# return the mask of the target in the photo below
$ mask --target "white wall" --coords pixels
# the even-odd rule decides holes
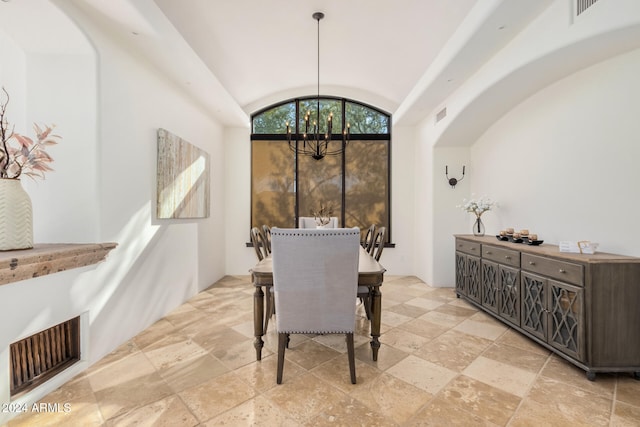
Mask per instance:
[[[433,230],[433,263],[440,268],[434,268],[427,283],[440,287],[452,286],[455,284],[451,280],[450,272],[454,265],[451,255],[455,250],[454,239],[450,230],[456,230],[456,234],[468,234],[471,230],[471,222],[467,228],[459,228],[460,224],[471,220],[472,216],[458,208],[469,194],[469,189],[473,182],[472,178],[479,174],[474,162],[469,159],[469,149],[460,147],[435,147],[433,155],[434,159],[433,168],[434,175],[433,184],[434,203],[433,208],[434,225]],[[450,176],[460,180],[462,176],[462,167],[465,166],[465,176],[454,188],[450,186],[445,175],[445,168],[448,164]]]
[[[432,194],[419,201],[416,210],[424,213],[426,225],[416,220],[416,239],[433,239],[434,251],[417,275],[435,286],[453,286],[455,279],[452,235],[469,233],[473,217],[456,208],[465,197],[487,195],[500,203],[501,208],[483,215],[488,234],[508,226],[528,228],[552,244],[564,239],[588,239],[601,242],[601,250],[633,255],[638,253],[627,235],[611,234],[612,221],[627,221],[629,215],[618,213],[604,214],[599,200],[611,202],[627,192],[629,183],[637,182],[637,176],[617,169],[614,153],[622,157],[628,152],[628,141],[637,135],[637,129],[627,116],[633,109],[633,96],[622,97],[625,87],[633,92],[636,83],[623,71],[603,64],[607,71],[583,84],[581,70],[639,47],[640,3],[631,1],[599,2],[579,18],[573,19],[567,1],[557,0],[508,45],[493,57],[438,108],[447,107],[448,117],[434,126],[435,111],[418,126],[416,145],[416,162],[432,167],[434,189],[425,189]],[[467,164],[468,175],[453,204],[449,193],[438,187],[445,159]],[[530,208],[529,200],[548,200],[544,215]],[[536,115],[513,114],[530,101]],[[527,160],[536,158],[536,167],[540,172],[532,177]],[[568,209],[559,201],[573,199],[577,193],[581,198]],[[586,173],[598,175],[603,181],[584,180],[578,177]],[[608,176],[621,176],[620,184],[612,185]],[[574,208],[594,205],[586,215]],[[564,97],[551,96],[562,87]],[[578,163],[586,166],[589,172],[578,171]],[[624,66],[631,66],[635,60],[625,59]],[[447,147],[460,147],[459,151],[441,150]],[[499,143],[491,139],[498,136],[502,139]],[[548,160],[552,156],[563,161]],[[554,147],[554,153],[544,147]],[[585,181],[593,185],[588,190]],[[628,222],[623,228],[632,228]],[[564,119],[560,123],[555,115]]]
[[[45,181],[25,184],[34,204],[34,229],[36,243],[114,241],[119,245],[102,264],[0,286],[0,311],[3,325],[0,329],[0,366],[8,367],[8,344],[70,318],[82,315],[85,323],[83,361],[22,398],[25,402],[33,402],[102,357],[199,291],[209,286],[225,274],[224,230],[225,208],[225,176],[223,128],[182,92],[137,55],[127,51],[125,45],[116,43],[89,20],[75,15],[96,51],[89,54],[69,55],[25,52],[17,41],[1,34],[0,78],[9,85],[17,108],[18,126],[34,121],[57,124],[56,131],[63,136],[61,143],[50,149],[56,171],[50,173]],[[211,160],[211,215],[208,219],[186,220],[155,220],[156,131],[160,126],[209,152]],[[9,402],[8,368],[0,370],[0,402]],[[6,414],[0,414],[0,424],[5,421]],[[55,37],[55,32],[48,32],[47,37]]]
[[[34,210],[34,238],[36,243],[53,242],[95,242],[98,234],[96,155],[95,61],[94,56],[80,53],[52,56],[42,52],[26,52],[10,34],[0,32],[0,42],[3,54],[0,60],[0,83],[10,94],[6,118],[17,132],[33,138],[32,122],[46,125],[56,123],[55,132],[64,136],[60,145],[48,148],[48,152],[54,159],[53,168],[59,170],[47,174],[45,181],[33,181],[27,177],[22,177],[23,186],[31,197]],[[0,402],[9,402],[9,344],[48,327],[87,312],[88,306],[82,292],[72,291],[78,283],[95,282],[91,275],[92,269],[87,267],[70,272],[0,286],[0,312],[3,326],[0,330],[0,380]],[[85,348],[84,360],[62,376],[57,385],[88,365],[89,349]],[[57,386],[52,383],[28,395],[24,399],[34,399]],[[14,414],[1,413],[0,423]]]
[[[26,86],[24,76],[26,73],[26,56],[24,51],[0,28],[0,51],[3,53],[0,59],[0,87],[4,87],[9,94],[10,98],[7,108],[7,114],[5,118],[11,123],[16,126],[16,131],[25,129],[26,117]],[[0,97],[4,102],[5,98],[4,92]]]
[[[416,174],[414,159],[414,135],[415,129],[410,127],[392,127],[391,176],[391,200],[392,242],[397,245],[393,248],[385,248],[380,262],[387,270],[387,275],[414,275],[416,255],[414,251],[415,232],[413,226],[416,220],[415,200]]]
[[[94,350],[96,357],[100,357],[199,291],[207,287],[224,275],[225,255],[220,244],[224,238],[224,195],[223,128],[205,113],[176,86],[134,52],[127,51],[127,46],[88,20],[83,20],[82,26],[96,48],[98,57],[98,168],[100,219],[100,240],[118,242],[119,246],[108,258],[110,274],[104,277],[101,289],[94,295],[103,302],[91,319],[100,339]],[[211,213],[209,218],[189,220],[155,220],[156,138],[157,128],[164,128],[208,152],[211,160]]]
[[[224,133],[225,143],[225,174],[226,180],[225,215],[225,241],[226,263],[225,270],[227,274],[240,275],[249,275],[249,270],[257,261],[254,249],[245,247],[250,238],[249,233],[251,225],[250,207],[251,193],[251,182],[250,161],[251,157],[250,128],[227,128]]]
[[[424,120],[417,128],[418,132],[415,145],[416,183],[417,190],[415,196],[416,214],[415,231],[415,274],[431,286],[442,287],[450,287],[454,285],[450,275],[450,270],[454,265],[450,255],[455,249],[453,233],[463,234],[467,233],[459,227],[467,218],[466,214],[457,208],[469,194],[471,178],[476,172],[471,164],[468,147],[432,147],[435,130],[434,118],[430,117]],[[455,178],[459,180],[454,189],[450,186],[445,171],[448,166],[449,178]],[[465,166],[465,176],[461,174]]]
[[[559,81],[533,96],[512,110],[490,128],[471,149],[475,172],[471,191],[483,189],[502,204],[496,215],[487,214],[485,224],[492,233],[506,227],[527,228],[550,244],[564,240],[588,240],[599,242],[601,251],[640,256],[635,229],[640,205],[636,188],[640,180],[640,169],[636,166],[640,154],[638,109],[634,108],[635,100],[640,98],[640,49],[595,65]]]
[[[433,241],[434,224],[433,217],[433,151],[429,136],[430,126],[424,122],[421,126],[417,126],[413,134],[415,151],[414,164],[415,175],[414,194],[414,235],[413,248],[415,256],[414,274],[428,283],[432,283],[434,246]]]
[[[70,54],[66,55],[30,53],[27,57],[24,81],[26,86],[26,122],[21,131],[33,137],[32,124],[57,125],[52,132],[62,137],[58,145],[51,147],[46,151],[55,159],[51,165],[55,172],[47,173],[45,181],[22,178],[23,185],[31,197],[34,211],[34,238],[36,242],[96,242],[98,238],[99,210],[97,192],[98,188],[96,128],[97,124],[96,85],[97,77],[95,55]],[[69,183],[73,183],[73,189],[69,192]]]

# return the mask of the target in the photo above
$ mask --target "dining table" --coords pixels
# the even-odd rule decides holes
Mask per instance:
[[[380,290],[386,270],[382,265],[366,252],[364,248],[360,248],[358,268],[358,286],[368,286],[371,308],[370,325],[372,357],[375,362],[377,360],[380,341],[382,295]],[[265,294],[270,298],[273,285],[273,266],[271,256],[267,256],[256,264],[250,271],[255,289],[254,296],[254,329],[256,356],[257,360],[261,360],[261,355],[264,342],[262,338],[266,331],[270,315],[265,308]]]

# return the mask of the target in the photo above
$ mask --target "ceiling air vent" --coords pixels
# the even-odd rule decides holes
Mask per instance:
[[[576,4],[576,16],[578,16],[598,1],[599,0],[575,0]]]
[[[447,113],[446,107],[445,107],[436,114],[436,123],[440,121],[446,117]]]

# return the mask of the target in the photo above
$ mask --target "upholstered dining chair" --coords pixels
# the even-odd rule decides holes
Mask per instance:
[[[367,286],[358,286],[358,295],[359,300],[363,303],[367,319],[371,318],[370,302],[369,289]],[[367,253],[371,252],[372,246],[373,248],[376,229],[376,224],[372,224],[368,229],[363,240],[362,240],[361,244]]]
[[[314,217],[299,217],[298,226],[301,229],[313,229],[318,228],[316,221]],[[323,227],[325,228],[338,228],[338,217],[330,217],[330,220],[328,224]]]
[[[385,242],[386,227],[380,226],[376,231],[369,254],[374,257],[376,261],[380,261],[381,255],[383,251]]]
[[[263,242],[265,245],[267,255],[271,253],[271,230],[269,226],[267,225],[263,225],[262,228],[262,232]]]
[[[373,234],[369,244],[364,249],[377,261],[380,261],[381,255],[384,248],[386,227],[382,226],[377,228]],[[370,288],[367,286],[358,286],[358,291],[357,296],[362,301],[367,319],[371,319],[371,301]],[[375,227],[373,225],[370,230]]]
[[[258,261],[262,261],[268,254],[266,250],[262,233],[258,227],[253,227],[250,231],[250,238],[258,259]]]
[[[360,232],[358,228],[312,229],[281,229],[274,227],[272,231],[273,291],[275,295],[276,314],[276,326],[278,337],[277,383],[282,384],[285,350],[288,345],[290,334],[325,334],[334,333],[346,335],[351,383],[356,384],[354,344],[355,316],[354,304],[356,297],[358,278],[358,265]]]
[[[362,245],[364,249],[368,252],[369,252],[375,236],[376,226],[375,224],[372,224],[368,229],[362,242]]]
[[[264,224],[261,231],[258,227],[253,227],[251,230],[251,240],[259,262],[265,258],[270,255],[271,249],[270,240],[271,238],[270,227]],[[273,296],[268,286],[266,289],[266,314],[264,330],[265,334],[267,331],[270,318],[275,314],[275,306]]]

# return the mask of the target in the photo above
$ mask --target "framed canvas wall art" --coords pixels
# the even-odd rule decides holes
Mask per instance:
[[[158,129],[157,136],[157,219],[184,218],[205,218],[209,216],[210,208],[210,167],[209,154],[192,144],[164,129]]]

